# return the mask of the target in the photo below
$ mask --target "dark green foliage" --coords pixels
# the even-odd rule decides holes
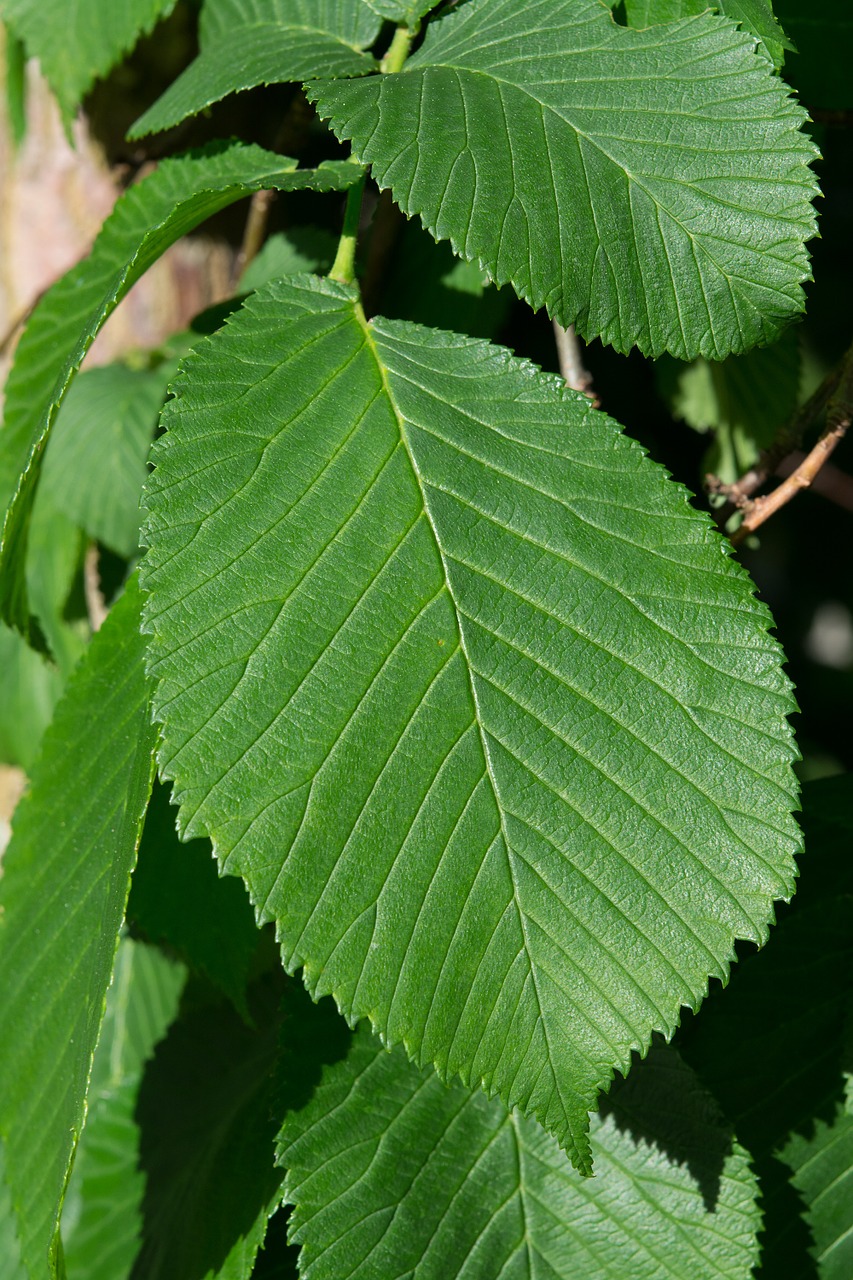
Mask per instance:
[[[0,1270],[3,1280],[667,1280],[848,1280],[853,1266],[853,774],[806,785],[799,833],[792,687],[771,614],[723,536],[741,516],[713,516],[669,472],[697,488],[707,466],[724,488],[778,440],[807,451],[824,425],[827,394],[817,394],[803,440],[785,433],[852,335],[838,269],[845,225],[845,15],[827,0],[805,7],[778,0],[551,0],[3,0],[12,133],[23,136],[23,52],[39,57],[67,125],[97,78],[98,113],[134,120],[129,185],[87,256],[39,300],[14,352],[0,440],[0,764],[29,772],[0,879]],[[830,523],[819,545],[805,500],[773,521],[754,566],[799,671],[808,651],[834,710],[853,699],[853,598],[843,577],[849,526]],[[154,350],[78,372],[110,312],[177,239],[200,228],[234,249],[230,293]],[[805,772],[853,766],[842,732],[828,751],[803,697]],[[817,141],[833,213],[810,281]],[[830,424],[852,410],[849,367],[838,368]],[[848,503],[843,448],[819,482]],[[154,103],[150,62],[183,69]],[[816,132],[779,71],[821,118]]]

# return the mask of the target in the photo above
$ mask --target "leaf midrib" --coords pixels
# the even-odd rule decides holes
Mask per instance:
[[[354,303],[354,314],[364,334],[366,346],[374,360],[382,385],[397,424],[402,444],[406,452],[417,484],[424,516],[428,523],[440,558],[448,597],[454,610],[466,675],[474,710],[474,716],[483,752],[485,768],[498,816],[512,888],[513,900],[524,944],[526,959],[548,1057],[548,1066],[569,1130],[576,1144],[579,1158],[583,1156],[583,1144],[574,1133],[566,1104],[559,1086],[559,1075],[529,939],[527,918],[520,900],[516,874],[514,850],[506,827],[504,806],[500,796],[476,687],[472,674],[473,669],[466,642],[462,612],[454,594],[444,549],[429,510],[420,474],[407,438],[403,416],[399,411],[388,379],[386,366],[379,353],[371,329],[359,302]],[[592,1172],[588,1152],[583,1161],[583,1171]]]

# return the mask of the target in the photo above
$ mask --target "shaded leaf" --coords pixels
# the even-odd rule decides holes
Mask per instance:
[[[709,973],[726,974],[735,936],[764,940],[774,897],[791,893],[795,846],[788,689],[765,610],[705,516],[603,415],[559,380],[483,342],[381,319],[365,324],[353,289],[304,277],[268,285],[186,362],[166,414],[147,495],[146,622],[163,736],[160,764],[174,785],[185,836],[210,835],[223,870],[243,875],[260,920],[275,919],[287,969],[303,966],[312,993],[333,993],[346,1017],[369,1016],[386,1039],[534,1114],[587,1169],[586,1112],[611,1076],[658,1028],[672,1033],[681,1006],[701,1000]]]
[[[249,1028],[229,1003],[209,1001],[184,1012],[158,1047],[143,1077],[136,1116],[141,1129],[141,1164],[147,1178],[143,1210],[142,1246],[132,1274],[144,1280],[247,1280],[266,1230],[267,1219],[280,1198],[281,1172],[274,1167],[276,1063],[279,1031],[279,985],[270,978],[253,988],[250,1006],[255,1025]]]
[[[66,122],[72,118],[86,93],[97,79],[105,75],[133,47],[140,35],[150,32],[158,20],[171,12],[177,0],[86,0],[23,0],[0,0],[0,13],[25,44],[29,55],[38,58],[43,72],[56,96]]]
[[[68,682],[31,773],[31,789],[18,808],[0,883],[0,970],[4,975],[4,997],[0,1010],[0,1132],[6,1141],[7,1179],[19,1221],[23,1257],[32,1280],[47,1276],[48,1258],[73,1151],[83,1123],[85,1098],[139,835],[152,780],[155,731],[150,722],[149,689],[142,662],[144,643],[138,632],[140,597],[132,581]]]
[[[830,1122],[818,1121],[811,1136],[793,1136],[780,1156],[791,1169],[793,1184],[803,1198],[806,1208],[805,1216],[812,1234],[812,1253],[820,1280],[848,1280],[853,1271],[853,1110],[842,1102]],[[799,1280],[795,1273],[788,1271],[787,1280]]]
[[[799,0],[776,0],[775,7],[779,18],[795,43],[797,52],[786,63],[786,72],[803,100],[809,107],[845,110],[853,107],[853,78],[850,74],[850,50],[853,45],[853,11],[847,0],[809,0],[808,5]]]
[[[101,326],[132,285],[173,242],[214,213],[254,190],[266,188],[286,189],[339,190],[351,185],[360,176],[355,165],[334,161],[315,170],[295,171],[296,162],[252,146],[219,143],[198,153],[164,161],[152,176],[128,190],[104,225],[90,255],[48,291],[37,306],[18,345],[6,392],[5,418],[0,438],[0,509],[6,510],[0,566],[0,616],[37,641],[38,633],[30,621],[24,570],[29,523],[45,445],[67,388]]]
[[[534,1123],[459,1085],[445,1088],[432,1071],[418,1071],[400,1050],[387,1054],[362,1028],[346,1061],[324,1073],[323,1083],[303,1111],[286,1117],[279,1156],[288,1169],[285,1196],[295,1207],[291,1221],[292,1239],[301,1245],[300,1272],[307,1280],[385,1280],[390,1276],[416,1275],[423,1280],[559,1277],[595,1280],[618,1276],[654,1280],[661,1276],[748,1278],[756,1258],[756,1187],[746,1157],[670,1049],[640,1067],[646,1086],[643,1099],[646,1133],[636,1137],[616,1106],[606,1119],[593,1119],[591,1140],[599,1177],[580,1180],[555,1142]],[[694,1168],[651,1135],[668,1105],[678,1109],[681,1140],[693,1149]],[[705,1204],[703,1178],[717,1186],[713,1206]]]
[[[170,805],[168,790],[156,783],[145,821],[138,861],[133,877],[127,911],[129,921],[151,941],[168,945],[194,970],[203,974],[231,999],[241,1012],[246,1012],[245,995],[251,963],[258,946],[259,935],[244,887],[236,880],[219,878],[209,839],[180,844],[176,829],[176,810]]]
[[[423,45],[397,75],[310,84],[307,96],[408,214],[418,214],[437,239],[449,239],[458,255],[482,262],[498,285],[510,281],[520,295],[588,338],[599,336],[622,352],[636,345],[645,353],[718,358],[773,339],[791,316],[803,309],[802,283],[809,273],[804,242],[814,233],[812,144],[799,128],[805,117],[747,39],[728,22],[706,15],[642,32],[617,26],[599,0],[472,0],[429,25]]]
[[[133,1116],[143,1064],[174,1017],[185,974],[182,966],[172,963],[154,949],[124,938],[120,943],[99,1041],[95,1054],[89,1092],[86,1124],[77,1151],[67,1196],[63,1204],[61,1226],[68,1280],[127,1280],[139,1246],[144,1179],[138,1167],[139,1135]]]
[[[171,370],[167,364],[153,370],[134,370],[117,363],[82,373],[71,385],[64,400],[45,456],[41,489],[62,512],[90,536],[127,560],[138,550],[140,494],[147,470],[147,458]]]
[[[247,267],[240,280],[240,288],[246,290],[256,290],[271,280],[290,275],[315,272],[327,273],[335,258],[337,239],[325,230],[303,225],[272,236],[266,241],[257,255]]]
[[[439,0],[365,0],[372,10],[383,18],[402,25],[415,23],[433,9],[437,8]]]
[[[233,93],[264,85],[326,77],[363,75],[375,69],[375,60],[364,51],[376,39],[381,24],[377,14],[362,0],[207,0],[203,9],[200,30],[200,55],[128,132],[131,139],[166,129]]]
[[[83,538],[80,530],[56,505],[49,494],[37,492],[32,510],[27,549],[26,579],[28,596],[33,613],[46,640],[48,648],[62,672],[68,675],[82,655],[90,632],[87,622],[81,619],[81,625],[70,624],[66,617],[66,610],[83,558]]]

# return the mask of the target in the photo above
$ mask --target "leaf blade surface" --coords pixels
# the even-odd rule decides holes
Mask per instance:
[[[618,27],[599,0],[473,1],[430,24],[424,43],[397,75],[310,84],[307,96],[408,215],[418,214],[436,239],[449,239],[458,255],[480,261],[498,285],[509,281],[520,295],[588,338],[598,336],[618,349],[715,358],[771,340],[803,306],[802,284],[809,272],[804,242],[814,234],[812,145],[800,131],[805,116],[733,23],[707,15],[641,31]]]
[[[0,1128],[6,1141],[7,1176],[19,1221],[24,1262],[35,1280],[47,1275],[48,1257],[75,1143],[83,1123],[85,1098],[143,816],[152,781],[156,732],[150,721],[150,687],[143,666],[144,641],[139,634],[140,594],[132,582],[70,679],[31,774],[31,791],[18,808],[12,839],[4,858],[0,954],[6,989],[0,1019]]]
[[[184,835],[210,834],[223,869],[243,875],[260,919],[275,919],[286,967],[303,966],[310,991],[334,996],[347,1017],[369,1016],[388,1040],[536,1115],[586,1167],[586,1110],[610,1075],[659,1028],[672,1032],[680,1005],[701,999],[709,973],[726,974],[734,936],[765,937],[772,897],[791,893],[794,847],[787,688],[764,612],[709,525],[611,423],[558,381],[486,343],[382,319],[365,326],[351,289],[305,278],[268,284],[187,365],[167,414],[147,499],[146,617],[164,735],[160,767],[174,783]],[[732,679],[744,702],[730,717]]]

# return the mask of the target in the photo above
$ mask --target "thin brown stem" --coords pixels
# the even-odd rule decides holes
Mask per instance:
[[[732,538],[733,545],[740,544],[777,511],[804,489],[811,487],[822,468],[846,434],[853,419],[853,347],[851,347],[840,366],[834,391],[827,407],[826,424],[817,442],[786,479],[769,494],[750,501],[744,508],[744,517],[741,525]]]
[[[563,378],[569,387],[586,395],[598,405],[598,401],[592,388],[592,376],[584,365],[580,342],[573,325],[564,328],[558,321],[554,319],[553,327],[560,371]]]
[[[273,190],[262,190],[254,193],[251,200],[244,231],[243,240],[235,259],[232,277],[232,286],[236,287],[246,269],[258,254],[265,239],[270,210],[276,194]]]
[[[93,632],[97,632],[107,617],[108,609],[101,585],[99,561],[99,550],[96,542],[92,542],[87,549],[84,562],[84,591],[89,621]]]

